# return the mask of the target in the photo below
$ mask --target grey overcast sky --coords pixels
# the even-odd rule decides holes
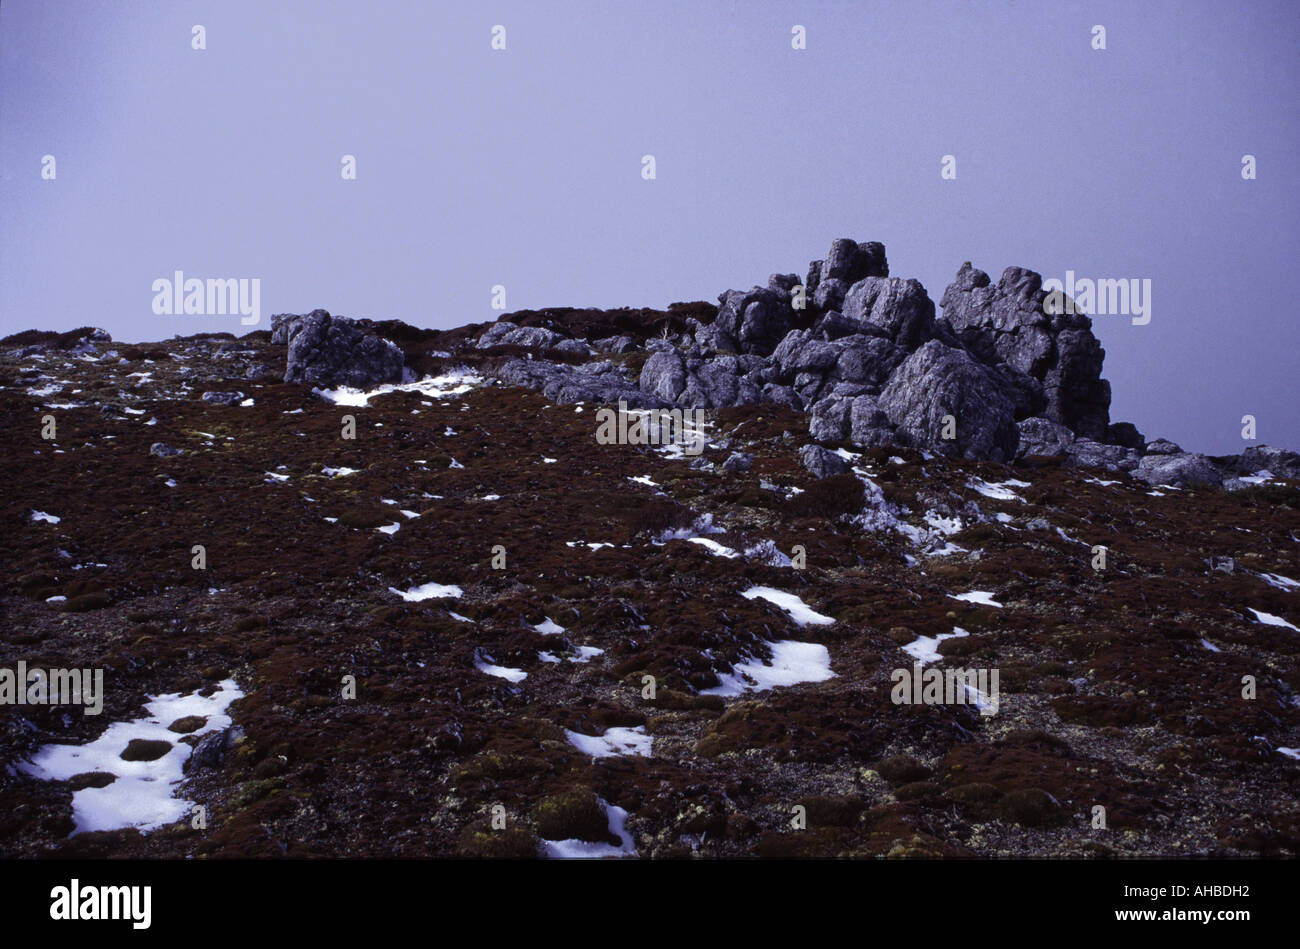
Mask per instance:
[[[505,285],[508,308],[662,306],[804,270],[838,236],[885,242],[893,275],[920,278],[936,302],[965,259],[996,277],[1011,264],[1056,277],[1151,279],[1151,323],[1136,327],[1127,316],[1095,316],[1114,393],[1111,416],[1200,451],[1241,451],[1241,416],[1257,416],[1259,441],[1300,449],[1300,333],[1291,289],[1298,258],[1296,161],[1300,3],[1282,2],[756,2],[351,2],[3,0],[0,12],[0,332],[99,324],[122,341],[154,340],[205,330],[247,331],[236,317],[155,316],[152,281],[166,276],[259,278],[262,315],[316,309],[443,328],[492,318],[491,287]],[[342,179],[342,155],[356,155],[357,179]],[[940,178],[942,156],[956,157],[956,179]],[[191,49],[193,25],[206,27],[206,50]],[[641,157],[655,156],[657,178],[643,181]],[[506,27],[506,50],[491,49],[491,29]],[[807,49],[792,49],[793,25],[806,27]],[[1245,154],[1256,156],[1257,179],[1242,179]],[[43,155],[55,156],[57,178],[42,179]],[[1106,50],[1093,50],[1093,26],[1106,27]]]

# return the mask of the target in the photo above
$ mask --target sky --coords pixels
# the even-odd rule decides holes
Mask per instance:
[[[661,306],[764,283],[770,273],[804,273],[838,236],[885,243],[892,275],[920,279],[936,303],[964,260],[997,277],[1010,265],[1057,278],[1151,280],[1149,323],[1114,314],[1094,316],[1113,393],[1111,416],[1195,450],[1225,454],[1259,442],[1300,449],[1300,331],[1290,289],[1297,261],[1300,4],[1284,2],[886,2],[346,2],[5,0],[0,6],[0,333],[97,325],[128,342],[206,331],[248,332],[238,316],[155,314],[155,279],[185,277],[259,280],[261,316],[314,309],[441,328],[494,319],[493,287],[505,287],[505,308]],[[1255,416],[1257,441],[1242,441],[1242,416]],[[1255,178],[1242,178],[1243,155],[1254,155]],[[192,49],[194,26],[203,26],[206,49]],[[505,27],[505,49],[493,49],[493,27]],[[343,155],[355,156],[355,178],[343,177]],[[794,26],[803,26],[807,48],[794,49]],[[643,156],[654,155],[654,178],[645,178]]]

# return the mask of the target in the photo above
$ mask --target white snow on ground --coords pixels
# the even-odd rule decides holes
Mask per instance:
[[[498,500],[502,497],[497,494],[490,494],[482,496],[480,500],[487,501],[493,501]]]
[[[144,832],[182,819],[193,808],[193,802],[172,796],[183,778],[183,765],[192,752],[190,746],[178,740],[183,736],[168,729],[169,725],[186,716],[204,716],[204,724],[190,735],[199,736],[231,726],[231,718],[225,714],[229,705],[244,694],[233,680],[226,679],[211,696],[174,693],[151,697],[145,706],[149,714],[141,719],[111,724],[98,738],[84,745],[46,745],[27,763],[20,763],[18,768],[40,779],[65,781],[85,772],[111,772],[117,779],[103,788],[87,787],[72,794],[74,833],[135,827]],[[172,748],[159,758],[151,761],[125,761],[119,756],[133,739],[168,741]]]
[[[604,650],[598,647],[586,646],[577,646],[576,651],[577,655],[569,658],[570,662],[585,664],[591,661],[591,659],[603,654]]]
[[[1009,489],[1013,487],[1021,488],[1030,487],[1029,483],[1013,479],[1002,482],[993,483],[976,478],[971,478],[966,485],[984,496],[999,500],[1008,500],[1025,501],[1022,497]]]
[[[568,541],[565,546],[574,547],[586,546],[595,552],[603,547],[613,547],[613,543],[601,542]]]
[[[1300,760],[1300,749],[1285,747],[1278,747],[1277,751],[1289,757]]]
[[[724,533],[723,529],[712,524],[712,514],[706,513],[697,518],[690,527],[663,530],[652,536],[651,541],[655,546],[662,546],[673,539],[689,540],[704,534],[711,534]]]
[[[807,624],[822,625],[830,624],[836,622],[833,618],[816,612],[797,595],[762,586],[755,586],[741,593],[746,599],[762,598],[785,610],[798,625],[802,626]]]
[[[1206,649],[1213,652],[1220,652],[1221,650],[1207,639],[1202,636],[1201,643]]]
[[[562,661],[559,657],[548,651],[538,651],[538,659],[545,663],[559,663]]]
[[[558,625],[548,617],[545,617],[543,622],[532,626],[535,630],[544,635],[557,635],[565,632],[565,628]]]
[[[730,673],[718,673],[719,686],[703,690],[700,694],[713,694],[725,696],[739,696],[748,691],[757,691],[809,682],[821,682],[836,676],[831,670],[829,652],[824,645],[788,640],[769,642],[772,655],[770,664],[754,659],[737,664]]]
[[[1096,484],[1102,486],[1111,486],[1120,484],[1122,482],[1115,480],[1106,480],[1093,477],[1089,477],[1084,479],[1086,482]]]
[[[1279,574],[1271,573],[1262,573],[1258,575],[1267,583],[1279,589],[1288,590],[1300,589],[1300,582],[1288,578]]]
[[[1164,492],[1156,490],[1146,492],[1147,495],[1161,497],[1166,496]]]
[[[322,473],[330,477],[339,477],[346,476],[357,473],[361,469],[354,469],[346,467],[333,468],[325,465],[322,469]]]
[[[701,537],[686,538],[690,543],[695,543],[704,547],[712,554],[716,556],[720,556],[728,559],[732,559],[741,556],[738,552],[717,542],[707,538]]]
[[[1060,527],[1056,527],[1055,530],[1061,538],[1071,543],[1086,544],[1086,542],[1077,539],[1070,536]]]
[[[637,483],[652,487],[658,487],[659,485],[647,476],[640,476],[636,477],[628,477],[628,480]]]
[[[463,595],[463,591],[458,585],[446,585],[431,582],[414,587],[408,591],[404,592],[389,586],[389,590],[409,602],[418,602],[433,598],[458,598]]]
[[[290,476],[269,471],[264,473],[266,477],[263,479],[269,483],[285,482],[288,481]]]
[[[882,490],[863,468],[853,468],[854,472],[863,484],[866,495],[862,512],[852,518],[852,523],[867,531],[893,530],[903,535],[911,544],[922,549],[928,556],[942,556],[965,551],[964,547],[946,541],[947,534],[953,533],[953,519],[944,518],[936,512],[927,512],[925,518],[929,527],[919,527],[903,521],[899,515],[907,512],[886,499]]]
[[[950,633],[940,634],[934,637],[921,636],[915,641],[903,647],[903,651],[910,655],[922,664],[939,661],[941,657],[937,650],[939,643],[947,639],[964,637],[969,635],[968,631],[958,627],[954,627],[954,631]]]
[[[543,456],[543,463],[550,464],[557,463],[557,459]]]
[[[945,518],[936,511],[927,511],[923,518],[926,524],[945,535],[950,535],[960,532],[964,527],[962,519],[958,516],[949,517]]]
[[[625,830],[625,825],[628,814],[626,810],[598,799],[607,814],[609,832],[620,839],[620,846],[616,847],[604,842],[596,843],[573,839],[558,841],[544,841],[545,855],[553,859],[583,859],[618,858],[637,855],[633,839]]]
[[[1268,613],[1256,610],[1252,608],[1248,608],[1255,616],[1258,622],[1268,625],[1278,626],[1288,628],[1300,632],[1300,628],[1294,625],[1282,618]]]
[[[470,618],[449,610],[448,613],[451,618],[463,622],[471,623],[474,622]]]
[[[1272,483],[1280,483],[1272,480],[1275,476],[1269,471],[1265,469],[1261,469],[1253,475],[1246,476],[1242,476],[1237,479],[1248,484],[1256,485]]]
[[[376,530],[390,535],[395,533],[399,530],[401,525],[400,522],[390,524],[377,527]]]
[[[610,727],[602,735],[590,736],[566,729],[566,735],[570,743],[585,754],[595,758],[624,755],[631,755],[649,757],[652,752],[652,737],[646,734],[644,726],[631,727]]]
[[[434,377],[427,377],[416,382],[397,384],[385,384],[367,392],[346,386],[331,390],[313,389],[314,393],[329,401],[345,406],[366,407],[371,398],[394,392],[420,392],[435,398],[443,398],[468,392],[484,380],[467,369]]]
[[[169,477],[164,483],[167,487],[171,488],[175,488],[179,485],[175,480]]]
[[[972,591],[959,595],[947,595],[952,599],[1000,608],[1004,605],[992,599],[993,595],[991,591]]]
[[[247,398],[242,401],[238,404],[242,407],[252,407],[255,403],[253,398]]]
[[[502,678],[513,683],[519,682],[527,677],[527,673],[522,670],[497,665],[490,661],[492,657],[484,653],[475,660],[475,666],[479,671],[492,676]]]
[[[62,518],[37,510],[31,510],[31,521],[43,521],[58,525]]]

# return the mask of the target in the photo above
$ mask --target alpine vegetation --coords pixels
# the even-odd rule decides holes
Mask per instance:
[[[1150,284],[1062,282],[1013,265],[996,277],[963,262],[940,296],[894,271],[883,243],[838,238],[818,260],[716,298],[649,309],[546,308],[440,330],[311,309],[271,317],[269,328],[121,344],[99,328],[21,333],[0,340],[0,416],[7,434],[0,556],[12,568],[0,596],[13,658],[0,664],[5,855],[188,858],[436,857],[553,859],[1234,855],[1296,856],[1298,811],[1287,788],[1300,769],[1300,455],[1244,437],[1238,454],[1206,455],[1116,420],[1094,323],[1119,308],[1150,318]],[[175,311],[209,302],[179,273],[162,301]],[[105,910],[81,889],[53,906],[60,919]]]

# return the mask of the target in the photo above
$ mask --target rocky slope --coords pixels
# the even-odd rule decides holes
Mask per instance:
[[[839,240],[805,275],[774,275],[766,285],[660,311],[547,309],[444,332],[314,313],[275,317],[272,331],[123,345],[96,331],[30,332],[0,341],[0,413],[9,448],[4,457],[0,667],[103,668],[104,710],[94,717],[73,706],[0,704],[0,853],[117,856],[844,856],[1295,854],[1300,850],[1300,458],[1268,447],[1211,459],[1111,422],[1100,348],[1084,316],[1047,316],[1038,275],[1012,267],[997,282],[965,264],[936,309],[920,283],[891,277],[882,245]],[[598,442],[599,409],[620,400],[633,408],[709,409],[704,449]],[[997,702],[895,702],[896,671],[996,669]],[[152,820],[138,803],[157,774]]]

